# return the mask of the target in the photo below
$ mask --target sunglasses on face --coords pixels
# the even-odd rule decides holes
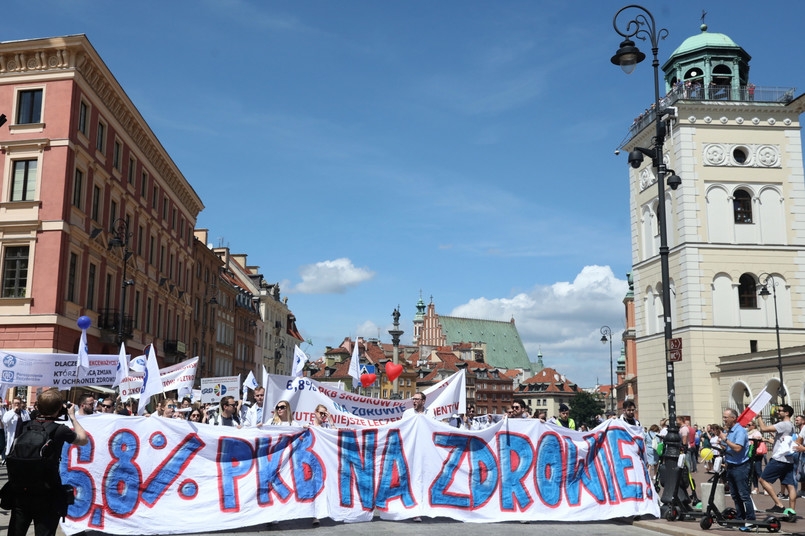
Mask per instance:
[[[168,405],[167,404],[167,408],[174,409],[176,408],[176,406],[172,404]]]
[[[110,409],[113,408],[113,405],[102,404],[102,407],[106,409]]]
[[[232,403],[227,403],[229,404],[224,404],[225,407],[229,407],[236,406],[236,404]]]
[[[279,410],[283,410],[287,409],[287,406],[283,406],[285,405],[281,406],[277,406],[276,409]]]
[[[328,413],[326,412],[319,412],[319,415],[323,417],[327,417]]]
[[[513,411],[514,410],[518,410],[521,409],[520,406],[512,406]]]

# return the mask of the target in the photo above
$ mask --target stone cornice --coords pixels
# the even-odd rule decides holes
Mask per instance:
[[[152,166],[157,175],[163,180],[195,218],[204,207],[200,198],[178,168],[98,54],[84,34],[64,37],[7,42],[0,43],[0,77],[51,73],[55,71],[75,71],[95,93]]]

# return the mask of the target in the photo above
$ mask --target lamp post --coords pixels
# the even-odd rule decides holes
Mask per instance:
[[[759,280],[765,276],[759,295],[766,301],[771,293],[773,299],[775,320],[775,327],[777,348],[778,368],[780,384],[778,393],[782,404],[785,404],[786,392],[783,381],[783,371],[781,355],[780,333],[779,329],[778,312],[776,296],[776,290],[777,282],[771,274],[763,273],[759,276]],[[770,279],[772,289],[769,293],[768,286]]]
[[[650,39],[653,58],[652,63],[654,79],[654,117],[656,129],[652,148],[635,147],[629,154],[629,164],[636,169],[642,164],[643,155],[650,157],[657,174],[658,196],[658,223],[660,235],[660,255],[664,325],[664,355],[665,359],[669,416],[668,431],[665,441],[664,463],[668,469],[666,476],[666,482],[661,499],[664,504],[670,504],[678,491],[680,470],[677,466],[677,460],[681,452],[681,439],[676,420],[676,410],[674,364],[669,358],[670,340],[672,336],[670,286],[665,206],[665,190],[666,174],[670,174],[667,180],[670,189],[675,190],[681,185],[681,179],[671,170],[667,169],[663,157],[663,144],[666,131],[662,118],[664,113],[660,108],[658,42],[668,36],[668,30],[664,28],[658,31],[652,14],[642,6],[632,4],[619,9],[613,18],[613,26],[616,32],[624,38],[617,52],[611,59],[612,63],[621,67],[627,75],[633,72],[637,64],[644,60],[646,56],[638,49],[630,38],[635,37],[642,40]],[[630,10],[634,15],[621,30],[618,25],[618,17],[626,10]]]
[[[603,344],[609,343],[610,367],[610,410],[614,411],[616,410],[616,406],[614,394],[614,385],[613,364],[612,341],[612,331],[610,327],[605,325],[606,326],[601,327],[600,331],[602,335],[601,340]]]
[[[124,329],[124,325],[126,297],[126,288],[134,284],[134,279],[127,279],[127,262],[134,253],[128,248],[129,238],[134,234],[129,232],[128,223],[125,219],[119,218],[114,221],[112,235],[108,242],[108,250],[110,251],[114,248],[122,248],[123,252],[121,293],[120,310],[118,321],[118,338],[117,342],[118,346],[122,345],[125,338]]]

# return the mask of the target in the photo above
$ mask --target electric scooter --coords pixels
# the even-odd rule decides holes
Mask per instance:
[[[780,531],[781,527],[781,522],[776,516],[768,516],[763,519],[758,519],[750,521],[741,519],[737,519],[737,511],[733,508],[726,508],[723,512],[719,510],[715,504],[715,497],[717,489],[717,482],[726,480],[726,464],[723,463],[722,456],[718,455],[714,460],[712,484],[708,499],[707,508],[699,523],[702,530],[707,530],[711,528],[714,522],[723,527],[730,527],[741,528],[750,523],[758,528],[763,528],[772,533],[776,533]]]
[[[701,511],[693,508],[700,503],[696,493],[696,487],[695,483],[692,479],[683,454],[679,458],[678,465],[682,472],[679,477],[678,486],[671,502],[666,504],[661,505],[660,513],[661,517],[669,521],[678,521],[691,520],[702,515]],[[656,492],[661,494],[661,488],[665,486],[665,474],[668,469],[664,461],[659,466],[656,474],[654,483]]]

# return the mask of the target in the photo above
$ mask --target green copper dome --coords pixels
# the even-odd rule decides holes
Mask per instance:
[[[666,85],[666,92],[677,91],[680,97],[701,100],[740,100],[748,81],[750,55],[725,34],[708,32],[706,25],[702,24],[700,33],[685,39],[662,66]]]
[[[701,33],[697,35],[688,38],[672,53],[672,57],[681,55],[708,48],[731,48],[740,49],[741,47],[734,42],[731,38],[724,34],[707,32],[707,25],[701,25]]]

